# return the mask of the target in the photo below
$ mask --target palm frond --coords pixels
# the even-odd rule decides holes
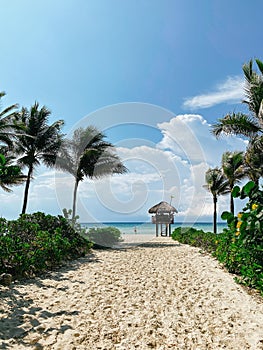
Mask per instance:
[[[16,165],[9,165],[4,155],[0,154],[1,163],[0,164],[0,186],[3,190],[7,192],[11,192],[10,186],[20,185],[21,184],[25,181],[27,177],[23,174],[22,173],[20,167]]]
[[[249,62],[244,64],[242,68],[245,76],[246,81],[250,83],[253,72],[253,61],[252,58]]]
[[[256,58],[255,60],[257,64],[258,68],[263,76],[263,62]]]
[[[244,152],[239,151],[231,152],[228,151],[222,154],[222,169],[224,174],[228,180],[230,188],[232,189],[235,183],[239,183],[241,179],[243,179],[246,175],[244,161]]]
[[[206,171],[205,177],[206,183],[203,187],[205,188],[212,193],[213,196],[217,197],[218,195],[222,195],[226,194],[230,192],[230,189],[229,184],[225,175],[223,174],[222,169],[221,169],[217,167],[215,168],[211,168]]]
[[[255,136],[258,132],[262,132],[262,129],[258,123],[254,118],[242,113],[233,113],[227,115],[223,118],[219,119],[218,123],[212,125],[212,132],[218,139],[222,134],[229,135],[242,135],[247,137],[251,137]]]
[[[260,74],[255,70],[253,70],[253,61],[250,59],[249,63],[243,65],[243,70],[245,77],[246,81],[244,89],[246,99],[241,102],[246,103],[250,111],[251,111],[255,118],[259,118],[259,112],[263,97],[263,76],[262,74],[263,64],[260,60],[256,59],[256,62],[260,72]],[[261,125],[263,125],[263,118],[259,119]]]

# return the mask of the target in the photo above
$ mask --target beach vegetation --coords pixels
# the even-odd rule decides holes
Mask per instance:
[[[61,132],[61,128],[65,122],[59,120],[48,126],[48,118],[51,113],[44,105],[41,109],[37,101],[30,109],[24,108],[18,113],[16,115],[17,122],[22,126],[24,132],[16,135],[16,141],[14,151],[18,158],[17,161],[19,166],[28,168],[23,200],[22,215],[26,212],[27,203],[28,201],[29,187],[36,167],[40,165],[41,161],[47,167],[55,167],[57,153],[62,144],[63,136]]]
[[[263,62],[258,59],[255,59],[256,65],[256,69],[253,68],[253,59],[243,65],[242,69],[244,74],[245,82],[244,93],[245,91],[245,98],[242,102],[247,105],[250,114],[245,114],[240,112],[228,114],[213,125],[212,129],[215,136],[218,137],[223,134],[244,136],[250,140],[254,140],[256,138],[261,137],[263,130],[263,102],[262,104],[263,96]]]
[[[262,149],[260,143],[258,145],[257,138],[249,143],[244,156],[244,161],[245,171],[248,178],[258,185],[259,184],[259,180],[263,175],[263,156]]]
[[[220,168],[217,167],[212,169],[211,168],[206,171],[205,178],[206,183],[203,187],[208,190],[212,194],[213,198],[213,204],[214,208],[213,213],[213,232],[216,233],[217,231],[217,204],[218,196],[221,195],[225,194],[230,192],[229,183],[227,178],[223,172]]]
[[[222,219],[227,220],[228,228],[224,230],[220,238],[220,243],[217,248],[216,253],[217,258],[227,267],[229,271],[236,274],[239,282],[251,287],[259,289],[263,293],[263,192],[254,182],[250,181],[242,188],[236,186],[233,191],[233,196],[242,199],[248,199],[247,203],[242,211],[235,217],[232,213],[226,212],[222,213]]]
[[[234,214],[234,199],[232,193],[235,184],[240,182],[240,180],[244,178],[246,175],[244,164],[244,153],[240,151],[238,151],[232,152],[228,151],[222,154],[222,169],[224,174],[227,179],[229,187],[230,197],[230,212]]]
[[[192,246],[201,248],[203,250],[211,253],[215,251],[217,246],[218,240],[218,236],[214,233],[210,232],[206,232],[202,230],[196,229],[192,227],[178,227],[173,231],[172,235],[172,239],[173,239],[181,243],[190,245]]]
[[[75,130],[71,139],[66,139],[64,142],[63,147],[60,148],[60,152],[57,158],[56,166],[62,170],[66,171],[74,177],[75,183],[73,193],[72,216],[74,218],[76,214],[77,191],[80,182],[82,182],[85,178],[96,179],[106,176],[116,174],[122,174],[128,171],[127,169],[122,163],[120,159],[116,153],[112,144],[105,140],[105,135],[96,128],[92,126],[88,126],[87,128],[79,128]]]
[[[23,277],[32,277],[48,270],[51,270],[61,265],[64,261],[77,258],[85,255],[92,246],[92,243],[77,233],[63,216],[55,216],[47,215],[41,212],[30,214],[23,214],[16,220],[9,221],[3,218],[0,219],[0,273],[10,273],[14,278]]]
[[[244,157],[244,169],[248,178],[258,184],[260,178],[263,174],[263,167],[262,169],[263,158],[262,154],[263,138],[263,62],[255,58],[256,70],[253,66],[253,59],[243,65],[243,70],[245,81],[244,90],[245,98],[242,102],[248,107],[248,113],[239,112],[229,113],[212,126],[212,132],[217,138],[223,135],[237,135],[248,139],[248,145]]]
[[[83,236],[85,236],[87,230],[80,224],[79,219],[80,218],[78,215],[72,216],[72,209],[67,210],[65,207],[62,211],[63,213],[64,218],[65,218],[73,229],[79,234]]]
[[[72,216],[72,209],[68,210],[64,208],[63,210],[63,214],[65,218],[68,222],[74,229],[77,233],[84,237],[93,243],[93,248],[111,247],[117,244],[121,241],[121,232],[118,228],[109,226],[110,227],[93,227],[88,229],[84,227],[80,224],[78,215]]]
[[[13,191],[9,187],[20,185],[26,180],[26,176],[22,173],[22,171],[20,167],[16,165],[12,165],[12,157],[8,157],[8,158],[1,153],[0,154],[0,186],[5,192],[9,192]]]
[[[259,290],[263,294],[263,192],[253,181],[249,181],[246,185],[241,188],[239,186],[235,186],[232,191],[233,197],[247,200],[244,209],[235,216],[232,212],[223,212],[221,218],[227,221],[228,228],[223,229],[223,232],[218,234],[206,232],[192,228],[178,228],[173,231],[172,238],[184,244],[188,244],[202,249],[210,253],[219,260],[228,271],[234,274],[236,281],[249,287]]]
[[[91,228],[87,231],[86,235],[88,239],[89,240],[93,242],[94,246],[94,248],[98,247],[112,247],[117,244],[121,241],[121,232],[118,228],[108,226],[110,227],[105,227]]]
[[[0,112],[0,143],[6,145],[11,148],[12,148],[13,144],[13,137],[15,133],[16,130],[20,128],[18,126],[14,121],[14,116],[15,116],[17,112],[18,104],[14,104],[5,108],[1,111]],[[6,94],[6,93],[2,91],[0,93],[0,101]]]

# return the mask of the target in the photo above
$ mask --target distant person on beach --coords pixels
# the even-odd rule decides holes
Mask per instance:
[[[135,225],[134,230],[135,235],[137,232],[137,227]]]

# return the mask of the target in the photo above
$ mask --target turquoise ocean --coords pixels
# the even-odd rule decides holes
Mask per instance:
[[[105,222],[103,223],[82,223],[81,225],[86,228],[92,228],[96,227],[98,228],[103,227],[107,227],[109,226],[118,228],[122,234],[144,234],[155,235],[155,225],[151,223],[139,222]],[[180,227],[192,227],[196,229],[200,229],[206,232],[213,232],[213,223],[182,223],[179,222],[172,224],[171,229],[172,233],[175,228]],[[223,229],[227,227],[226,223],[217,223],[217,232],[219,233],[223,231]]]

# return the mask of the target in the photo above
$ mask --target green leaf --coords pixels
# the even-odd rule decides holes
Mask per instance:
[[[3,154],[0,154],[0,165],[3,165],[1,166],[5,165],[6,161],[6,160]]]
[[[232,191],[232,195],[235,199],[236,198],[240,196],[240,187],[239,186],[235,186]]]
[[[223,220],[227,220],[228,223],[232,221],[234,219],[234,215],[230,212],[224,211],[221,216],[221,217]]]
[[[249,195],[251,192],[256,186],[256,185],[253,181],[249,181],[243,188],[242,191],[243,193],[249,196]]]

